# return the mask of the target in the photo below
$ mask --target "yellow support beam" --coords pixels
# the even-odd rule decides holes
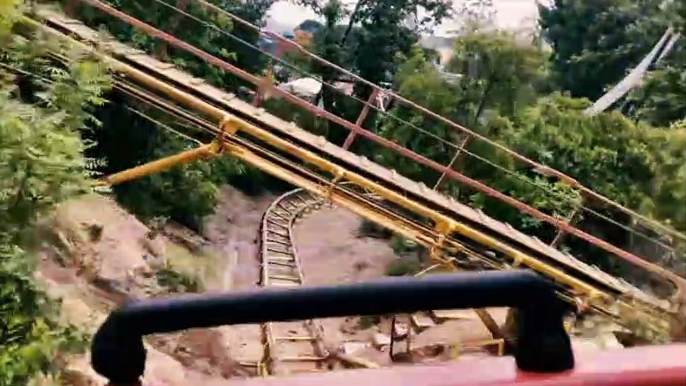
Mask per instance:
[[[105,177],[96,184],[102,186],[107,185],[115,185],[132,180],[163,171],[177,165],[190,163],[201,159],[210,157],[219,154],[218,146],[215,142],[177,154],[157,160]]]
[[[330,200],[427,247],[462,248],[460,242],[451,235],[459,234],[506,255],[517,264],[521,263],[569,287],[579,295],[587,298],[594,306],[604,308],[608,305],[606,301],[615,300],[614,304],[623,310],[632,309],[635,305],[611,297],[597,288],[531,256],[467,225],[406,197],[397,191],[385,187],[359,174],[346,170],[339,165],[288,141],[264,129],[232,116],[221,109],[122,62],[94,50],[87,45],[50,28],[42,28],[47,32],[70,41],[94,54],[130,79],[150,89],[164,94],[178,103],[203,114],[219,123],[214,131],[220,141],[195,149],[110,176],[103,183],[116,184],[169,168],[176,164],[189,162],[225,152],[245,161],[273,175],[324,197],[329,196]],[[436,229],[431,229],[395,213],[390,214],[382,208],[376,207],[362,196],[348,191],[342,195],[336,185],[343,180],[352,183],[433,222]],[[277,159],[277,155],[259,147],[249,140],[233,137],[238,130],[277,149],[300,159],[302,163],[314,166],[321,172],[333,174],[333,180],[317,182],[311,171],[298,170],[301,165],[289,161],[290,168],[283,168],[284,159],[279,159],[279,163],[271,162],[267,158]],[[24,18],[27,23],[39,28],[40,24],[28,18]],[[226,138],[230,143],[223,143]]]

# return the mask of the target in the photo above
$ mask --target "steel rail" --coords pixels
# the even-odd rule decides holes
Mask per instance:
[[[352,95],[348,95],[334,85],[326,82],[318,77],[267,52],[263,51],[257,46],[235,36],[212,23],[203,20],[163,0],[152,0],[179,13],[179,16],[184,16],[231,39],[260,53],[265,55],[272,60],[289,68],[305,76],[313,78],[339,95],[346,96],[363,105],[367,112],[371,109],[384,117],[389,118],[400,124],[411,128],[459,152],[455,156],[462,153],[494,168],[532,187],[543,191],[556,199],[565,200],[569,199],[545,186],[538,185],[520,174],[499,165],[466,149],[464,144],[458,145],[410,122],[397,117],[377,107],[369,101],[375,98],[370,97],[367,102]],[[672,247],[655,238],[620,223],[582,204],[577,206],[576,209],[590,214],[645,240],[663,248],[668,252],[675,251]],[[348,148],[351,144],[353,138],[348,137],[343,147]],[[363,120],[359,118],[355,125],[360,126]],[[443,176],[436,185],[434,189],[441,184],[442,180]]]
[[[146,103],[151,103],[151,99],[155,101],[151,106],[159,109],[171,115],[187,121],[195,127],[212,134],[216,134],[218,130],[216,126],[209,122],[189,117],[188,113],[182,111],[177,107],[170,105],[143,91],[128,90],[127,93]],[[485,266],[492,269],[511,269],[512,267],[493,258],[487,257],[464,245],[456,244],[449,239],[447,246],[457,250],[469,257],[469,262],[460,262],[460,267],[465,268],[465,264],[469,265],[470,269],[481,269]],[[396,214],[376,202],[381,198],[365,187],[363,194],[357,198],[362,203],[369,209],[374,209],[383,216],[401,224],[403,220]],[[500,337],[504,336],[488,313],[483,310],[475,310],[480,318],[495,337]],[[439,260],[439,264],[453,271],[457,270],[456,263],[461,259],[450,258]],[[263,153],[265,158],[279,159],[279,155],[264,153],[264,149],[243,143],[248,149],[257,153]],[[321,186],[328,185],[328,181],[302,168],[300,172],[316,180]],[[410,234],[403,233],[403,229],[399,227],[396,231],[413,239],[428,248],[432,247],[431,243],[423,242]],[[592,308],[601,313],[610,316],[618,316],[606,308],[591,305]],[[429,239],[438,239],[440,235],[432,233],[431,228],[422,228],[421,232],[427,234]],[[560,297],[566,301],[573,304],[577,301],[574,297],[563,293],[559,293]],[[128,175],[128,179],[138,174],[133,173],[136,168],[118,174]],[[209,148],[214,149],[211,155],[217,155],[215,145]],[[405,227],[418,226],[405,222]],[[299,169],[298,165],[290,165],[294,169]],[[344,181],[341,185],[353,186]],[[387,223],[387,227],[391,225],[396,223]],[[624,324],[620,319],[619,324]],[[160,163],[159,160],[152,163]],[[289,161],[280,160],[285,163]],[[327,197],[332,196],[328,193]]]
[[[304,189],[296,189],[280,196],[265,210],[260,227],[260,235],[261,287],[296,287],[304,285],[304,277],[294,240],[293,225],[310,210],[318,208],[323,202],[323,198],[314,196]],[[264,338],[264,356],[257,368],[265,367],[267,375],[284,375],[302,372],[311,372],[321,370],[324,363],[329,357],[322,343],[321,325],[312,319],[298,322],[268,322],[261,325]]]
[[[318,62],[347,75],[357,81],[370,87],[378,92],[382,92],[402,103],[446,124],[452,128],[503,151],[517,160],[530,166],[534,169],[555,177],[579,189],[585,194],[607,205],[611,206],[632,217],[639,219],[643,222],[673,236],[686,241],[686,235],[678,231],[638,213],[584,186],[573,178],[561,172],[541,164],[512,150],[449,119],[437,114],[391,90],[387,90],[349,71],[310,52],[297,43],[275,33],[267,33],[253,24],[219,7],[204,0],[192,0],[204,7],[212,10],[230,18],[246,27],[250,28],[265,36],[276,39],[280,42],[294,47],[301,53]],[[89,3],[97,7],[94,3],[99,0],[75,0]]]
[[[592,306],[600,310],[606,309],[611,303],[619,310],[611,314],[621,317],[624,311],[633,313],[635,309],[647,318],[661,308],[648,299],[623,300],[579,279],[569,275],[564,271],[537,260],[515,248],[494,238],[479,232],[467,225],[429,209],[397,192],[384,187],[319,156],[252,124],[231,116],[221,109],[113,58],[96,51],[87,45],[27,18],[27,23],[59,37],[64,38],[89,51],[140,84],[164,94],[180,104],[202,112],[214,120],[223,122],[221,126],[216,128],[216,133],[222,133],[226,141],[230,142],[226,148],[227,153],[297,186],[304,188],[315,194],[327,197],[333,202],[347,208],[360,215],[392,230],[425,246],[460,250],[464,246],[451,235],[458,233],[502,253],[517,264],[523,264],[563,284],[577,294],[587,295]],[[243,139],[236,137],[238,133],[251,136],[262,142],[268,143],[277,150],[286,152],[323,172],[345,176],[345,180],[369,190],[379,196],[431,220],[437,225],[436,230],[413,226],[412,221],[404,221],[396,215],[392,216],[372,208],[366,200],[344,191],[322,177],[313,180],[312,172],[291,161],[279,159],[277,155],[265,153],[257,146],[251,145]],[[635,299],[639,292],[621,292],[630,299]]]
[[[435,170],[444,173],[453,179],[482,192],[514,207],[522,212],[554,226],[558,229],[575,236],[607,251],[641,268],[659,275],[673,283],[677,289],[679,298],[686,295],[686,280],[664,268],[649,262],[606,241],[591,235],[561,220],[546,214],[484,184],[401,146],[394,142],[363,129],[329,112],[319,108],[281,89],[273,88],[272,93],[281,97],[300,107],[308,108],[355,133],[382,145]],[[263,83],[259,78],[195,47],[97,0],[78,0],[97,8],[139,29],[176,47],[191,53],[206,61],[234,74],[256,85]]]

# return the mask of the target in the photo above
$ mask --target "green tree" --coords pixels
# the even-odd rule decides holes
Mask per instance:
[[[60,45],[39,34],[28,40],[13,33],[21,15],[18,1],[1,0],[0,5],[0,140],[0,231],[0,386],[24,386],[36,373],[56,371],[64,351],[85,347],[83,336],[73,327],[61,325],[57,318],[59,310],[55,301],[47,296],[35,281],[33,272],[35,257],[31,250],[30,238],[25,237],[33,230],[36,221],[57,203],[89,189],[89,168],[92,162],[83,155],[86,145],[79,134],[97,126],[91,110],[103,103],[102,94],[109,84],[104,67],[86,56],[70,56],[70,63],[67,67],[53,60],[49,51],[60,51]]]
[[[245,173],[247,169],[236,159],[225,157],[219,157],[214,159],[198,161],[189,164],[176,166],[170,169],[115,186],[113,190],[119,202],[131,210],[143,220],[150,220],[156,217],[168,218],[201,232],[204,217],[213,213],[216,208],[218,187]],[[175,121],[164,114],[136,103],[136,101],[112,94],[109,99],[113,102],[98,110],[98,118],[103,122],[102,129],[93,133],[93,140],[98,144],[89,151],[95,156],[101,157],[107,161],[106,165],[100,169],[103,174],[112,174],[158,159],[190,149],[198,145],[167,130],[171,127],[196,135],[185,127],[179,127]]]
[[[171,34],[192,45],[254,74],[264,71],[267,59],[256,49],[248,45],[256,45],[259,37],[257,32],[239,23],[235,23],[227,16],[216,10],[191,1],[178,4],[187,16],[168,5],[176,7],[174,2],[167,0],[116,0],[109,3],[115,8]],[[196,76],[203,78],[214,85],[234,91],[247,83],[232,74],[206,62],[192,54],[179,49],[169,47],[162,41],[132,27],[128,24],[104,13],[88,5],[79,3],[74,10],[76,17],[87,25],[96,28],[103,27],[120,41],[170,60]],[[262,0],[245,3],[238,1],[210,0],[207,2],[221,9],[226,10],[252,23],[260,25],[274,0]]]
[[[411,56],[398,70],[394,87],[403,96],[445,117],[460,122],[474,115],[474,101],[478,99],[478,93],[468,88],[462,88],[460,84],[448,83],[432,64],[428,62],[419,48],[415,48]],[[446,164],[450,161],[452,155],[450,143],[458,142],[460,138],[457,132],[443,123],[439,123],[414,109],[399,104],[390,111],[391,117],[384,118],[380,123],[379,134],[431,159]],[[438,179],[438,175],[417,163],[392,151],[383,149],[375,153],[376,161],[391,168],[408,177],[432,186]],[[402,121],[410,122],[415,126],[426,130],[429,134],[420,133],[414,128],[407,125]]]
[[[444,0],[379,0],[377,1],[360,1],[351,17],[351,23],[358,23],[360,27],[360,33],[355,51],[354,68],[360,76],[374,83],[378,83],[392,80],[397,63],[396,59],[398,54],[407,54],[417,41],[419,32],[439,23],[451,14],[451,2]],[[366,86],[356,85],[355,94],[361,99],[366,100],[370,92]],[[407,20],[416,19],[420,8],[426,11],[426,16],[408,25]]]
[[[514,116],[520,107],[527,106],[533,103],[544,86],[546,78],[545,55],[539,48],[529,44],[518,42],[514,34],[502,31],[494,32],[477,32],[457,38],[455,42],[453,55],[447,66],[448,71],[462,75],[465,87],[477,89],[481,95],[477,102],[477,108],[473,118],[464,124],[475,125],[485,110],[494,109],[500,114],[507,116]]]
[[[567,91],[574,97],[583,97],[595,100],[599,98],[607,88],[619,82],[651,49],[671,24],[670,15],[663,10],[663,0],[600,0],[596,1],[574,0],[555,0],[550,6],[539,5],[539,19],[544,39],[554,48],[551,60],[552,69],[557,83],[562,90]]]
[[[633,113],[637,118],[656,126],[667,127],[672,123],[680,120],[686,117],[686,75],[686,59],[680,63],[670,64],[654,72],[647,75],[641,87],[629,97],[629,105],[634,109]],[[682,56],[686,51],[680,50]]]
[[[497,135],[499,121],[490,122],[495,118],[512,116],[536,100],[540,86],[545,78],[545,56],[538,48],[517,43],[513,35],[503,32],[481,32],[477,31],[456,39],[454,55],[447,67],[451,74],[441,73],[430,63],[418,48],[397,72],[394,87],[400,94],[429,109],[454,121],[463,123],[481,134]],[[413,128],[393,118],[387,118],[382,121],[381,134],[415,151],[443,164],[459,165],[464,152],[457,159],[455,146],[468,147],[471,140],[452,128],[410,108],[397,106],[390,111],[392,115],[421,128],[430,134],[420,133]],[[401,172],[407,172],[409,177],[418,179],[433,187],[441,177],[410,160],[389,152],[380,152],[376,157]],[[477,161],[470,160],[467,169],[474,175],[487,174],[492,171]],[[492,152],[492,149],[478,149],[483,144],[474,144],[475,148],[469,147],[470,151]],[[449,184],[448,188],[453,194],[457,193],[456,184]]]
[[[637,118],[644,120],[652,125],[665,127],[686,117],[686,66],[686,41],[684,29],[686,22],[686,6],[683,2],[677,1],[671,3],[669,8],[675,16],[673,23],[676,30],[681,31],[681,35],[674,45],[670,53],[664,57],[661,62],[657,63],[655,70],[645,76],[640,88],[632,93],[628,99],[628,105]]]
[[[218,186],[234,180],[253,193],[261,192],[261,183],[272,182],[260,172],[229,158],[220,158],[176,167],[164,172],[114,187],[116,199],[144,220],[159,217],[168,218],[200,231],[204,217],[214,212]],[[257,43],[257,32],[241,24],[236,24],[219,10],[227,10],[251,22],[259,24],[273,1],[262,0],[245,4],[234,1],[208,1],[219,9],[203,6],[196,2],[142,1],[118,0],[110,4],[118,9],[155,27],[172,33],[180,39],[252,73],[260,73],[265,68],[265,58],[248,45]],[[134,99],[112,92],[107,97],[114,102],[98,110],[98,118],[103,122],[101,130],[91,133],[89,137],[99,144],[88,153],[107,162],[100,170],[103,174],[111,174],[189,149],[194,144],[165,130],[165,126],[173,126],[183,132],[188,132],[188,128],[178,126],[177,122]],[[91,27],[103,27],[118,40],[156,55],[219,87],[234,91],[247,84],[231,74],[188,53],[168,46],[163,42],[140,31],[87,5],[79,5],[74,11],[77,17]],[[190,16],[185,16],[167,5],[176,5]],[[143,118],[139,111],[163,124]]]
[[[653,200],[650,210],[650,215],[658,220],[662,220],[682,232],[686,232],[686,208],[684,204],[686,197],[686,118],[672,124],[668,130],[655,130],[650,133],[650,139],[651,152],[657,155],[655,174],[651,195]]]
[[[626,206],[683,230],[682,210],[677,203],[685,193],[686,187],[682,184],[686,154],[683,150],[684,134],[682,127],[666,130],[653,128],[643,123],[635,123],[617,112],[605,113],[590,118],[582,113],[589,103],[557,95],[542,99],[537,105],[515,119],[509,130],[501,130],[499,140],[518,152],[575,178],[582,184]],[[493,174],[489,184],[551,214],[564,218],[580,203],[579,193],[568,187],[557,193],[549,186],[536,189],[521,187],[499,174]],[[580,226],[620,246],[631,247],[631,234],[621,228],[613,226],[605,220],[587,212],[581,212],[578,218]],[[586,243],[569,244],[578,254],[610,269],[614,268],[600,250],[589,250]],[[592,201],[586,201],[585,206],[624,226],[631,226],[631,220],[626,216]],[[476,196],[486,212],[498,218],[517,216],[514,209],[508,209],[491,200]],[[528,230],[548,241],[554,234],[550,227],[536,227]],[[521,167],[512,169],[527,178],[541,181],[544,177]],[[520,221],[514,225],[525,225]]]

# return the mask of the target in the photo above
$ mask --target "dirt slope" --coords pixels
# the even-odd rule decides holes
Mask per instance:
[[[45,224],[45,240],[38,275],[52,295],[63,298],[63,318],[93,332],[111,309],[131,298],[169,296],[169,292],[157,279],[160,268],[171,262],[175,268],[196,274],[206,285],[207,291],[216,292],[252,289],[258,286],[260,263],[258,256],[257,233],[263,212],[275,197],[250,198],[231,187],[222,190],[218,212],[208,219],[203,237],[176,226],[152,237],[147,227],[109,198],[97,195],[86,196],[61,205]],[[149,385],[196,385],[249,375],[237,362],[260,360],[263,353],[259,326],[248,325],[189,331],[146,338],[148,362],[144,381]],[[388,264],[395,256],[385,241],[355,237],[361,218],[345,210],[326,206],[301,220],[295,229],[295,238],[307,286],[363,281],[383,276]],[[383,365],[389,364],[387,351],[366,347],[377,333],[389,334],[389,320],[378,322],[350,317],[321,320],[326,345],[333,348],[361,347],[357,354]],[[454,342],[456,337],[476,330],[475,320],[452,322],[417,335],[415,344],[428,346],[436,342]],[[87,355],[72,358],[67,371],[68,385],[104,385],[104,380],[91,371]]]

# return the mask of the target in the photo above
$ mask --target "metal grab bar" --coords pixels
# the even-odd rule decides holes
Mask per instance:
[[[149,300],[133,302],[113,311],[97,331],[92,341],[91,358],[93,369],[114,384],[129,385],[137,384],[144,373],[146,354],[142,340],[143,335],[171,332],[186,329],[230,325],[358,315],[373,315],[407,313],[437,309],[481,308],[490,307],[514,307],[518,309],[516,364],[520,370],[535,372],[561,372],[575,367],[570,340],[563,326],[563,317],[568,307],[556,296],[552,283],[529,271],[513,270],[435,275],[418,278],[389,278],[357,284],[290,289],[276,291],[266,290],[218,295],[202,295],[171,299]]]

